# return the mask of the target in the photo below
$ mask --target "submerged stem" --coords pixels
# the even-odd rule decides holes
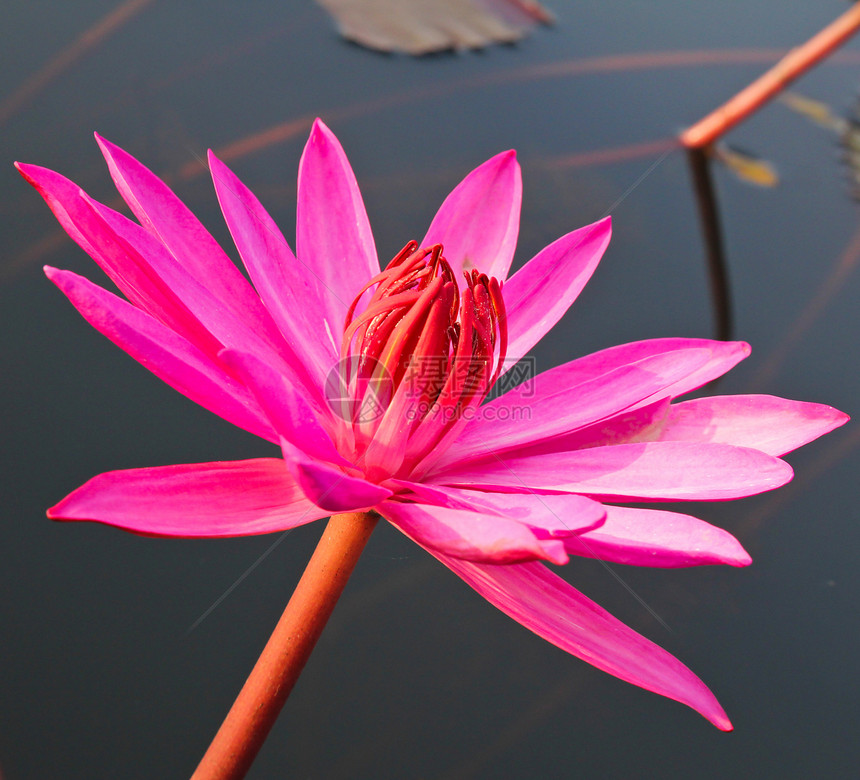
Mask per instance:
[[[193,775],[191,780],[235,780],[245,776],[298,678],[339,598],[378,519],[376,513],[358,512],[332,516],[280,620],[232,707]]]

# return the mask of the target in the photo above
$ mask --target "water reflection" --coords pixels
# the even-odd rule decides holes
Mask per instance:
[[[731,297],[719,211],[716,199],[710,168],[710,162],[707,150],[700,148],[689,148],[687,154],[701,223],[713,303],[716,314],[716,337],[721,340],[732,340]]]

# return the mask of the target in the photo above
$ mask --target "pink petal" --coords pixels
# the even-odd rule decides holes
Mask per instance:
[[[340,345],[333,342],[331,334],[327,332],[321,308],[328,293],[312,266],[298,262],[276,224],[250,190],[210,151],[209,162],[214,184],[225,219],[253,283],[292,351],[305,366],[317,388],[324,387],[327,374],[337,362]]]
[[[400,493],[408,489],[420,503],[453,509],[493,515],[513,519],[528,527],[539,539],[564,538],[598,528],[605,522],[606,510],[602,504],[586,497],[574,494],[561,494],[557,495],[522,493],[495,493],[410,482],[406,480],[391,480],[385,484],[395,483]]]
[[[705,339],[683,338],[660,338],[619,345],[603,350],[587,357],[600,362],[607,361],[612,362],[619,361],[630,362],[655,354],[677,350],[698,348],[710,350],[711,359],[697,371],[685,377],[665,390],[672,399],[692,391],[721,376],[750,354],[751,350],[749,344],[742,342],[724,342]]]
[[[180,465],[106,472],[90,480],[49,510],[48,515],[51,519],[96,521],[146,535],[182,537],[221,537],[260,534],[286,530],[318,519],[325,514],[307,500],[286,471],[283,461],[276,459],[255,459],[242,461]]]
[[[127,261],[149,266],[170,293],[206,330],[223,347],[253,351],[292,374],[296,374],[296,360],[284,356],[283,344],[274,345],[262,338],[243,314],[216,298],[208,287],[190,275],[152,234],[117,212],[83,195],[84,199],[101,221],[99,238],[93,235],[93,242],[105,247],[106,252],[111,243],[127,256]]]
[[[364,285],[380,272],[373,236],[356,180],[342,147],[332,132],[319,119],[314,124],[299,165],[298,188],[296,253],[299,262],[312,271],[319,279],[324,295],[324,315],[331,337],[339,345],[347,310]]]
[[[565,539],[600,527],[605,521],[606,511],[604,506],[598,502],[583,496],[573,494],[543,495],[532,493],[507,494],[461,490],[447,488],[450,492],[474,501],[477,508],[483,506],[498,514],[503,513],[528,527],[540,539]]]
[[[439,243],[443,245],[445,256],[459,280],[461,270],[473,268],[502,281],[506,278],[513,259],[518,233],[522,194],[521,171],[513,150],[495,156],[468,174],[447,197],[434,218],[422,243],[426,247]]]
[[[224,351],[218,356],[233,369],[250,391],[278,434],[297,447],[310,457],[347,465],[338,452],[329,433],[320,421],[318,414],[306,400],[300,391],[290,384],[282,374],[254,356],[238,352]]]
[[[629,364],[661,354],[671,354],[682,350],[701,349],[709,351],[710,359],[703,366],[666,388],[665,394],[673,398],[695,389],[727,372],[750,353],[750,346],[743,342],[722,342],[705,339],[685,338],[661,338],[628,343],[611,347],[585,356],[554,369],[556,381],[572,383],[586,381],[590,378],[604,374],[616,367]]]
[[[76,243],[88,254],[95,257],[95,251],[86,238],[77,227],[78,216],[75,209],[81,206],[75,202],[80,191],[78,186],[65,177],[49,169],[34,165],[15,162],[15,166],[26,180],[39,192],[63,228]]]
[[[181,265],[156,236],[117,212],[90,198],[71,182],[58,174],[33,166],[21,166],[21,171],[40,192],[71,236],[106,272],[130,301],[185,338],[213,360],[224,345],[264,355],[269,361],[293,372],[301,364],[294,360],[287,364],[278,348],[263,339],[244,313],[240,313],[216,298],[208,287],[193,276]]]
[[[517,457],[509,456],[466,463],[433,476],[434,483],[491,490],[507,489],[522,492],[549,490],[582,493],[608,500],[723,500],[751,495],[778,487],[791,480],[792,470],[787,463],[756,450],[720,444],[677,442],[644,442],[575,451]]]
[[[703,339],[667,338],[641,341],[615,346],[580,358],[541,374],[561,386],[575,386],[609,374],[620,367],[664,355],[671,361],[673,355],[682,355],[689,350],[705,350],[710,356],[706,362],[662,389],[661,396],[673,397],[693,390],[725,373],[749,354],[749,346],[743,342],[721,342]],[[661,438],[658,431],[667,408],[665,399],[647,398],[610,419],[604,420],[585,428],[531,445],[527,453],[514,450],[508,454],[535,454],[567,451],[600,445]],[[527,383],[509,392],[493,403],[498,404],[504,398],[510,407],[521,400],[523,409],[528,409],[531,399],[528,394],[535,388],[535,378],[530,385]],[[441,456],[436,471],[457,462],[458,442],[449,451]],[[483,406],[475,419],[461,436],[470,438],[475,435],[469,428],[483,419]],[[526,417],[524,412],[518,417]]]
[[[692,707],[720,729],[725,731],[732,730],[731,722],[711,692],[686,666],[652,642],[633,631],[541,564],[534,562],[502,566],[469,562],[427,550],[491,603],[525,627],[558,647],[619,678]]]
[[[570,433],[543,441],[525,450],[511,450],[507,455],[532,455],[554,453],[597,447],[652,440],[660,437],[653,433],[659,430],[669,410],[670,402],[668,398],[659,399],[624,411],[610,419],[603,420]]]
[[[850,417],[827,405],[794,401],[766,395],[739,395],[701,398],[672,405],[666,422],[655,438],[664,441],[714,442],[754,448],[775,456],[779,456],[791,451],[846,423]]]
[[[329,464],[314,459],[282,437],[281,446],[288,470],[301,488],[307,498],[316,505],[330,513],[361,511],[368,511],[392,495],[392,491],[356,476],[352,476]]]
[[[396,478],[390,478],[385,480],[383,484],[404,501],[413,501],[418,503],[468,511],[478,511],[478,507],[472,499],[473,494],[480,496],[482,492],[453,489],[445,486],[435,485]],[[493,514],[492,510],[482,507],[483,511]],[[460,494],[465,495],[461,500]]]
[[[609,242],[611,234],[611,221],[608,217],[598,222],[581,228],[558,239],[540,252],[504,284],[503,291],[510,337],[506,362],[511,366],[526,354],[560,319],[576,299],[596,268]]]
[[[143,226],[159,239],[184,269],[218,300],[223,308],[228,308],[245,321],[247,327],[274,346],[281,344],[281,337],[264,306],[245,278],[208,232],[191,212],[161,180],[129,154],[100,136],[95,136],[108,164],[111,175],[120,193]]]
[[[151,259],[160,260],[165,254],[170,264],[175,265],[175,261],[160,244],[156,258],[142,256],[105,224],[104,218],[94,210],[94,202],[85,196],[77,185],[59,174],[41,167],[21,164],[18,168],[28,181],[38,190],[70,237],[99,264],[129,301],[181,335],[210,357],[214,357],[222,346],[189,311],[152,265]]]
[[[278,441],[277,436],[248,391],[221,367],[176,333],[147,314],[74,273],[46,267],[45,272],[91,325],[165,382],[195,402],[236,425],[271,441]]]
[[[738,541],[728,532],[689,515],[660,510],[640,509],[606,506],[606,522],[598,528],[565,540],[565,547],[570,554],[612,562],[634,565],[671,568],[710,564],[726,564],[734,566],[748,566],[752,560]]]
[[[653,355],[631,364],[605,367],[605,373],[578,372],[569,364],[542,373],[529,382],[482,406],[456,441],[441,457],[435,468],[466,461],[490,454],[535,445],[617,415],[625,409],[657,394],[663,395],[667,387],[696,371],[709,360],[710,351],[702,349],[688,349]]]
[[[560,541],[540,540],[523,524],[504,517],[441,507],[387,501],[377,510],[405,534],[420,544],[437,552],[466,560],[488,563],[507,564],[524,561],[545,560],[560,564],[567,564],[568,558]]]

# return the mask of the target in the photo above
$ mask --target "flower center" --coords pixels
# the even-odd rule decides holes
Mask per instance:
[[[340,382],[346,391],[337,411],[343,425],[338,438],[341,451],[362,468],[369,479],[379,480],[391,476],[406,477],[429,469],[432,455],[438,454],[459,432],[493,386],[501,370],[507,347],[505,307],[499,282],[475,270],[464,271],[460,285],[439,244],[421,249],[413,240],[399,252],[387,267],[361,290],[346,315],[341,351]]]

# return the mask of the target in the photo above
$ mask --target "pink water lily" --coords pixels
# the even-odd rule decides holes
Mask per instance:
[[[368,218],[351,168],[337,139],[319,120],[314,126],[299,166],[296,254],[253,194],[210,152],[210,169],[222,210],[253,287],[203,227],[162,181],[120,148],[98,137],[114,181],[138,223],[99,203],[58,173],[32,165],[17,166],[47,202],[67,232],[106,271],[126,300],[69,271],[46,268],[46,273],[92,325],[164,381],[207,409],[280,447],[283,457],[136,469],[99,474],[48,511],[53,519],[98,521],[142,534],[185,537],[217,537],[282,531],[339,512],[375,510],[508,615],[557,646],[624,680],[690,705],[721,729],[731,729],[727,716],[705,685],[675,658],[622,624],[542,563],[565,564],[571,554],[642,566],[747,565],[751,559],[731,534],[684,513],[620,506],[614,503],[733,499],[775,488],[789,481],[793,471],[779,456],[844,423],[848,417],[829,407],[766,396],[727,396],[672,402],[729,370],[750,352],[747,344],[676,338],[624,344],[571,361],[486,402],[491,386],[563,316],[592,274],[611,237],[608,219],[569,233],[548,246],[509,278],[519,225],[522,179],[513,151],[499,154],[469,174],[444,201],[421,242],[412,242],[381,272]]]

